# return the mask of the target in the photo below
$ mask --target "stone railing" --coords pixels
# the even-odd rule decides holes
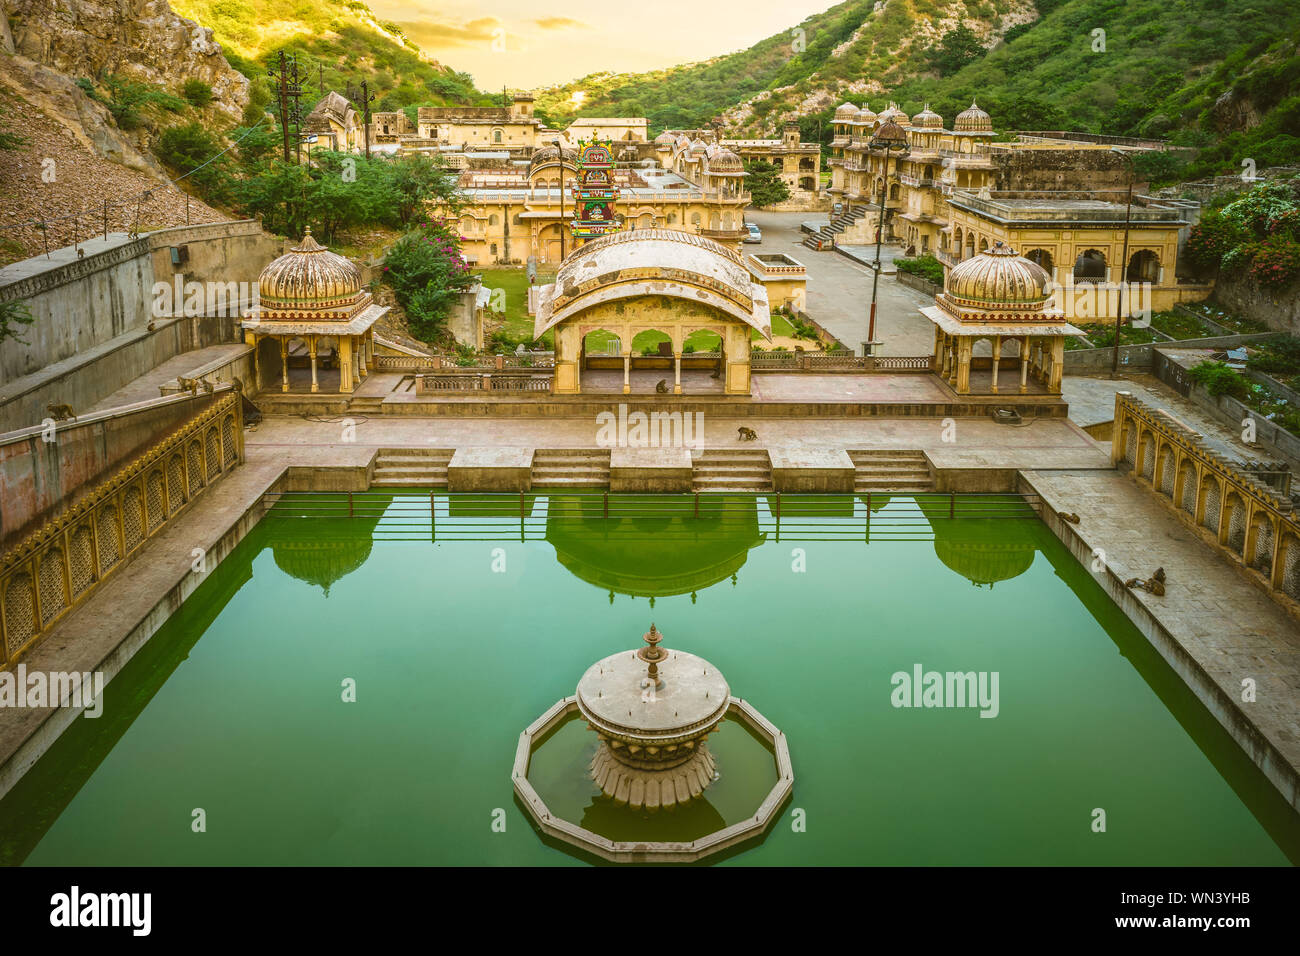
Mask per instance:
[[[933,361],[932,356],[857,356],[849,350],[822,352],[752,351],[750,365],[752,371],[819,372],[832,371],[850,371],[883,373],[896,372],[914,373],[931,371]]]
[[[506,355],[479,355],[465,361],[452,356],[409,356],[375,355],[374,368],[379,371],[415,373],[433,370],[478,369],[500,370],[504,369],[549,368],[554,367],[554,352],[540,351],[514,353]]]
[[[1240,563],[1295,612],[1300,607],[1300,523],[1289,500],[1203,443],[1200,435],[1126,392],[1117,392],[1112,437],[1112,462],[1163,498],[1189,524],[1234,561]]]
[[[478,392],[489,391],[501,393],[550,392],[553,377],[552,373],[532,374],[524,372],[489,373],[445,371],[441,373],[421,373],[416,376],[416,394],[458,392]]]
[[[59,619],[88,596],[113,571],[117,569],[204,490],[243,459],[242,407],[240,394],[232,392],[220,398],[78,500],[73,506],[41,527],[0,558],[0,666],[8,666],[41,639]]]

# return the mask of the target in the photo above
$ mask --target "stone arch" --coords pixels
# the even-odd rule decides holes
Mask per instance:
[[[41,622],[42,628],[67,607],[64,584],[64,555],[61,548],[51,547],[45,553],[38,564],[38,588],[40,600]]]
[[[206,477],[209,482],[222,470],[222,464],[220,450],[220,442],[217,427],[213,425],[206,430],[205,442],[207,473]]]
[[[1075,262],[1073,272],[1073,281],[1105,281],[1107,274],[1106,260],[1105,253],[1098,249],[1087,249],[1080,253]]]
[[[1281,590],[1293,599],[1300,600],[1300,540],[1293,532],[1286,532],[1282,538],[1279,553],[1279,561],[1282,570],[1281,579]]]
[[[602,328],[589,330],[582,335],[582,353],[584,357],[599,356],[613,356],[622,354],[622,343],[620,334],[614,330]]]
[[[19,573],[10,578],[4,591],[3,602],[8,655],[11,657],[36,635],[39,629],[36,624],[35,591],[31,576],[26,573]]]
[[[1161,445],[1157,455],[1159,488],[1161,493],[1171,498],[1173,497],[1175,480],[1175,468],[1176,460],[1172,447],[1167,443]]]
[[[1054,266],[1054,262],[1050,251],[1040,248],[1034,248],[1024,255],[1026,258],[1040,266],[1050,275],[1053,273]]]
[[[1157,283],[1159,277],[1160,263],[1158,255],[1154,251],[1147,249],[1143,249],[1136,252],[1131,256],[1126,271],[1126,281],[1133,282]]]
[[[1189,459],[1184,459],[1178,469],[1178,494],[1179,508],[1194,518],[1196,513],[1197,495],[1198,488],[1196,478],[1196,469],[1194,463]]]
[[[126,491],[123,497],[123,513],[124,553],[128,554],[138,546],[144,539],[144,525],[143,500],[138,488],[132,487]]]
[[[1141,434],[1139,456],[1141,463],[1140,475],[1149,482],[1153,480],[1155,464],[1155,440],[1153,435],[1148,429]]]
[[[169,513],[174,513],[187,499],[184,486],[184,467],[181,454],[177,451],[169,458],[167,466],[167,477]]]
[[[87,522],[83,522],[69,535],[69,567],[70,591],[73,599],[89,588],[95,579],[95,558],[91,525]]]
[[[1272,572],[1272,565],[1274,534],[1273,522],[1267,514],[1258,511],[1253,518],[1247,540],[1249,550],[1248,565],[1270,577]]]
[[[979,241],[979,252],[984,253],[988,251],[989,247],[988,239],[984,236],[980,236]]]
[[[148,530],[151,534],[162,522],[166,516],[166,497],[162,469],[155,469],[148,474],[145,485],[146,513]]]
[[[193,496],[204,484],[201,447],[198,438],[193,438],[189,443],[187,453],[187,467],[190,495]]]
[[[673,347],[672,334],[659,329],[642,329],[633,336],[630,344],[632,355],[659,355],[664,354],[661,345],[666,341],[669,345],[669,355]]]
[[[1123,425],[1122,443],[1123,451],[1123,460],[1131,467],[1136,467],[1137,461],[1138,440],[1137,435],[1137,423],[1131,419],[1127,419]]]
[[[1202,477],[1199,494],[1202,514],[1201,525],[1218,537],[1221,514],[1221,487],[1219,479],[1215,475],[1208,473]]]
[[[99,510],[96,516],[96,536],[99,553],[99,566],[102,572],[114,566],[121,556],[122,551],[119,536],[117,509],[112,505],[106,505]]]
[[[1225,544],[1238,556],[1242,555],[1247,531],[1246,520],[1247,509],[1243,500],[1239,494],[1229,489],[1226,501],[1227,521]]]

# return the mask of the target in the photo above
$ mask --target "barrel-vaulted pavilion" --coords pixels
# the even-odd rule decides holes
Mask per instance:
[[[671,359],[672,393],[682,395],[682,357],[687,338],[694,333],[707,332],[718,334],[719,378],[726,394],[750,394],[750,349],[754,333],[771,340],[771,316],[766,292],[735,253],[715,241],[676,230],[648,229],[613,234],[587,243],[565,258],[553,283],[539,289],[534,337],[554,331],[556,360],[553,389],[558,395],[583,392],[583,371],[589,367],[588,334],[606,332],[605,343],[615,343],[617,352],[603,351],[600,357],[622,356],[623,392],[631,392],[631,369],[654,362],[667,373]],[[634,338],[650,331],[665,337],[656,355],[634,355]]]

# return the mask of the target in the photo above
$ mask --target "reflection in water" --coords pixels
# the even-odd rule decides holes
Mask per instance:
[[[726,827],[723,816],[709,801],[708,797],[700,797],[670,811],[659,811],[654,814],[618,805],[612,800],[602,795],[592,799],[579,822],[582,827],[616,842],[654,841],[689,842]],[[764,791],[756,797],[755,810],[766,795]]]
[[[550,496],[545,538],[554,546],[559,563],[577,577],[605,591],[637,597],[663,597],[697,592],[734,576],[745,563],[750,550],[767,540],[759,529],[757,500],[751,497],[712,496],[701,500],[699,517],[684,512],[683,497],[624,499],[610,517],[604,517],[602,500],[590,497]]]

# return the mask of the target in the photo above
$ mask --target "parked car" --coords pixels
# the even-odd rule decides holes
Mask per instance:
[[[742,241],[746,243],[762,243],[762,234],[759,228],[754,223],[745,223],[748,234]]]

